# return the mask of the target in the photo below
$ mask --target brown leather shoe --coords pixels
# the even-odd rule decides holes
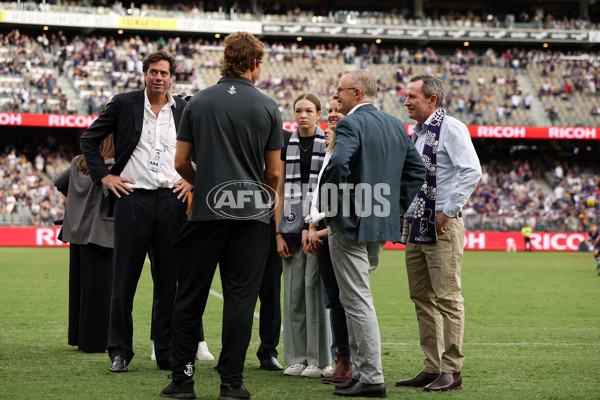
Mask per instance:
[[[334,373],[329,377],[322,377],[322,383],[327,384],[337,384],[349,381],[352,377],[352,367],[350,359],[350,355],[343,355],[337,352],[337,358],[336,367]]]
[[[425,387],[424,390],[428,392],[441,391],[458,390],[462,389],[462,378],[460,372],[454,373],[449,373],[443,372],[435,381]]]
[[[438,378],[439,374],[435,373],[429,373],[422,370],[418,375],[410,379],[397,381],[395,387],[424,387],[435,381]]]

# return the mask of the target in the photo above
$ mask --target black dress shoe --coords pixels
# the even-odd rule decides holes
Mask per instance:
[[[336,390],[344,390],[356,385],[359,381],[353,378],[348,381],[342,383],[336,384],[335,389]]]
[[[443,372],[435,381],[425,387],[424,391],[430,392],[441,391],[458,390],[462,389],[462,378],[460,372],[456,373],[447,373]]]
[[[358,382],[356,384],[346,389],[336,389],[332,394],[345,397],[358,397],[381,398],[387,398],[385,384],[383,383],[373,384],[369,384]]]
[[[397,381],[395,385],[397,387],[424,387],[435,381],[438,378],[439,374],[435,373],[429,373],[422,370],[418,375],[410,379]]]
[[[126,359],[119,355],[117,355],[114,359],[112,364],[109,370],[110,372],[119,373],[127,372],[128,370],[128,363]]]
[[[269,357],[264,359],[260,360],[260,368],[263,369],[270,371],[279,371],[283,370],[283,368],[280,363],[279,363],[275,357]]]
[[[158,360],[157,358],[157,364],[158,370],[163,370],[168,371],[172,370],[172,358],[169,358],[165,360]]]

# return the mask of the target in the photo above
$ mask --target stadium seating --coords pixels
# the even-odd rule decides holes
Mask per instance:
[[[297,43],[267,43],[267,57],[259,87],[278,101],[284,120],[294,120],[290,105],[298,95],[307,91],[315,93],[327,104],[340,72],[352,68],[367,68],[378,78],[379,90],[378,107],[405,120],[409,120],[403,104],[403,89],[411,75],[425,73],[433,74],[444,80],[447,90],[445,108],[468,123],[485,125],[558,126],[597,126],[598,115],[590,111],[599,104],[596,98],[596,62],[593,54],[584,60],[584,53],[566,54],[551,52],[515,50],[501,55],[491,48],[479,55],[471,50],[457,49],[451,54],[437,54],[432,48],[418,49],[378,48],[374,45],[328,44],[310,46]],[[0,68],[4,73],[0,79],[0,111],[16,112],[97,114],[108,99],[116,93],[142,87],[141,55],[161,47],[178,55],[180,66],[172,91],[191,94],[217,81],[222,48],[216,43],[209,43],[202,40],[180,42],[178,38],[150,41],[136,36],[113,40],[104,36],[76,36],[70,39],[51,33],[36,38],[12,32],[0,38],[5,43],[0,60]],[[521,104],[528,93],[534,97],[528,109]],[[544,83],[555,89],[548,94],[539,94]],[[519,97],[519,106],[511,106],[512,97]],[[511,65],[515,58],[522,67],[517,69]],[[399,80],[396,75],[400,67],[403,72]],[[565,84],[572,89],[565,93]]]
[[[411,75],[434,74],[444,81],[447,92],[445,104],[447,111],[469,124],[533,126],[597,126],[600,113],[596,89],[600,87],[596,54],[592,52],[489,48],[485,51],[465,47],[450,49],[441,46],[401,48],[358,42],[335,43],[267,42],[262,74],[257,86],[278,102],[284,120],[293,121],[292,101],[300,94],[310,92],[318,95],[326,109],[341,72],[356,68],[367,68],[378,80],[377,107],[410,123],[404,105],[404,90]],[[141,60],[144,54],[162,47],[176,55],[180,64],[172,92],[192,94],[218,80],[222,48],[218,42],[198,38],[119,36],[113,39],[100,33],[67,37],[62,31],[50,30],[36,37],[13,30],[0,35],[0,112],[97,114],[112,95],[142,87]],[[465,209],[467,230],[519,230],[524,223],[539,231],[580,231],[597,218],[599,200],[597,165],[578,166],[558,158],[529,165],[525,159],[500,160],[484,156],[485,177]],[[438,26],[484,26],[496,23],[474,15],[440,15],[436,17],[416,18],[396,12],[339,12],[321,16],[309,10],[294,9],[276,13],[266,10],[258,16],[245,9],[232,12],[193,9],[179,3],[171,9],[161,9],[158,5],[144,4],[130,11],[124,8],[86,7],[76,2],[62,2],[62,6],[46,5],[56,10],[107,13],[156,16],[172,15],[221,19],[332,22],[354,21],[358,24]],[[53,218],[62,214],[63,200],[52,188],[51,181],[55,173],[66,167],[73,154],[62,153],[56,166],[47,162],[45,173],[31,167],[22,155],[18,155],[20,169],[18,174],[7,167],[9,152],[2,155],[2,185],[0,189],[0,224],[50,224]],[[564,29],[588,29],[596,25],[579,21],[551,18],[543,24]],[[564,171],[562,178],[547,173],[559,164]],[[17,7],[17,3],[4,3],[5,8]],[[39,182],[32,186],[23,185],[22,181]],[[525,96],[530,97],[530,105],[524,106]]]

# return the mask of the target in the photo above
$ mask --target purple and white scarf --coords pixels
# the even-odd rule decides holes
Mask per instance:
[[[425,141],[422,157],[427,170],[426,178],[424,183],[417,194],[415,207],[413,213],[413,219],[409,237],[409,242],[415,244],[437,244],[437,236],[435,220],[436,215],[435,208],[436,199],[437,169],[437,162],[436,157],[441,127],[445,114],[445,110],[439,107],[434,113],[425,135]]]

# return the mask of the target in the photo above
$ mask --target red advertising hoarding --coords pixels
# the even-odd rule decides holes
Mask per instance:
[[[600,127],[569,127],[491,126],[469,125],[468,128],[472,138],[517,139],[569,139],[596,140],[600,139]],[[9,113],[0,113],[0,126],[56,127],[63,128],[86,128],[98,117],[94,115],[69,115],[47,114]],[[293,132],[297,126],[294,121],[284,121],[283,127]],[[406,124],[407,133],[412,136],[414,124]],[[324,130],[327,124],[321,121],[321,126]]]
[[[59,227],[0,227],[0,246],[27,247],[62,247],[69,246],[57,239]],[[505,251],[509,250],[520,251],[526,250],[523,237],[519,232],[482,232],[470,231],[465,233],[465,250],[496,250]],[[579,242],[586,240],[587,233],[555,233],[535,232],[530,235],[532,251],[578,251]],[[405,249],[403,245],[388,242],[384,249]]]

